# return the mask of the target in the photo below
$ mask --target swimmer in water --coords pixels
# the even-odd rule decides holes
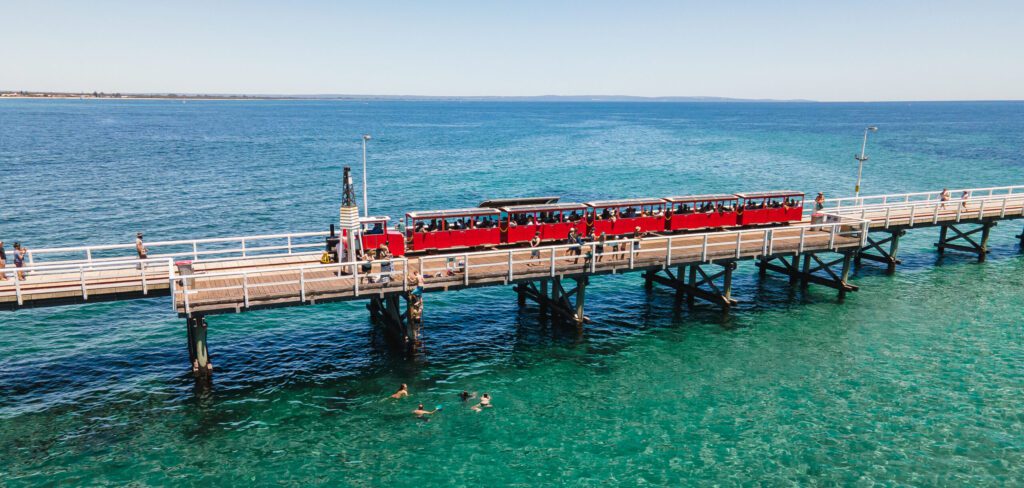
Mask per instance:
[[[400,399],[409,396],[408,388],[406,384],[401,384],[400,388],[395,393],[390,396],[390,398],[395,399]]]
[[[473,411],[480,412],[484,408],[488,408],[492,407],[491,402],[491,398],[488,393],[484,393],[481,397],[479,403],[471,408]]]
[[[418,418],[420,418],[426,421],[430,420],[424,416],[430,415],[436,413],[440,409],[436,408],[430,411],[424,409],[424,405],[420,403],[415,411],[411,412]]]
[[[462,401],[465,402],[476,397],[476,393],[475,392],[471,394],[467,391],[463,391],[459,396]]]

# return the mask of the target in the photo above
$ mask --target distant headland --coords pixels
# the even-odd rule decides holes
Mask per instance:
[[[551,95],[529,96],[430,96],[408,95],[362,95],[328,94],[295,95],[277,94],[216,94],[194,93],[124,93],[92,92],[56,92],[0,90],[0,98],[67,99],[152,99],[197,100],[330,100],[353,101],[496,101],[519,102],[813,102],[813,100],[802,100],[753,99],[701,96],[665,96],[653,97],[618,95]]]

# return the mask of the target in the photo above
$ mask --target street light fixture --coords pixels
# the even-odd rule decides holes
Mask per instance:
[[[855,188],[855,197],[859,197],[863,167],[864,162],[868,160],[865,152],[869,132],[877,132],[878,128],[877,126],[870,126],[865,128],[861,154],[859,155],[855,155],[855,159],[859,162],[857,180]]]
[[[368,217],[368,206],[367,183],[367,142],[373,138],[369,134],[365,134],[362,136],[363,156],[363,169],[362,173],[363,183],[364,217]]]

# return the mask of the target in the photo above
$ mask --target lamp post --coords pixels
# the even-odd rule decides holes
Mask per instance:
[[[362,136],[363,156],[363,169],[362,173],[363,183],[364,217],[368,217],[368,206],[367,183],[367,141],[373,138],[369,134],[365,134]]]
[[[855,159],[859,162],[856,186],[855,187],[855,197],[859,197],[862,174],[864,162],[868,160],[868,158],[865,153],[868,136],[868,132],[877,132],[877,126],[870,126],[865,128],[862,146],[862,150],[859,156],[855,154]]]

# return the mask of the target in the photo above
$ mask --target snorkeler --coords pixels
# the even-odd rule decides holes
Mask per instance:
[[[471,408],[473,411],[480,412],[484,408],[488,408],[492,407],[491,402],[491,398],[488,393],[484,393],[481,397],[479,403]]]
[[[476,397],[476,393],[469,393],[469,392],[464,390],[464,391],[459,394],[460,399],[464,402],[468,402],[467,401]]]
[[[389,397],[393,399],[398,399],[403,398],[408,396],[409,394],[408,388],[406,384],[401,384],[400,388],[394,394]]]
[[[430,420],[424,416],[433,414],[441,410],[443,408],[440,406],[436,406],[434,410],[429,411],[424,409],[424,404],[419,404],[416,410],[411,412],[418,418],[422,418],[424,420]]]

